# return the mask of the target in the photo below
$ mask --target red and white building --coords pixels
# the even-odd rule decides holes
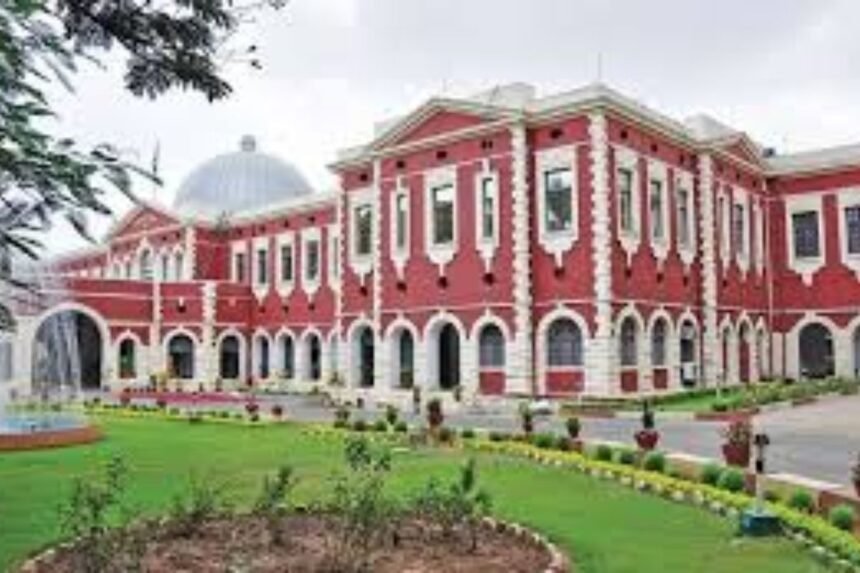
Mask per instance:
[[[54,292],[49,305],[14,308],[19,328],[0,348],[0,375],[12,381],[1,386],[26,392],[57,373],[44,365],[51,354],[48,330],[59,315],[73,321],[79,335],[83,385],[119,386],[160,373],[194,388],[248,384],[303,388],[322,383],[348,394],[409,401],[415,384],[427,395],[459,389],[466,399],[504,395],[615,395],[677,390],[685,386],[754,381],[765,376],[856,376],[860,357],[860,145],[781,156],[762,148],[743,133],[705,116],[675,121],[600,84],[540,98],[529,85],[515,84],[462,100],[437,96],[406,115],[381,125],[372,142],[341,152],[331,167],[340,180],[337,191],[313,192],[294,167],[258,151],[247,137],[240,151],[216,157],[195,170],[181,186],[173,209],[141,203],[116,225],[99,248],[58,259],[52,270],[64,278],[65,290]]]

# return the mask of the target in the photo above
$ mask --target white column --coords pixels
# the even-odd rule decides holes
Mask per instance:
[[[218,350],[214,344],[215,340],[214,327],[216,311],[216,282],[207,280],[201,287],[202,295],[202,312],[203,320],[201,336],[202,356],[201,371],[202,381],[208,389],[210,384],[214,387],[214,381],[218,375]],[[270,353],[274,350],[270,347]]]
[[[379,389],[384,385],[388,375],[388,361],[384,359],[381,349],[382,343],[382,322],[381,318],[382,308],[382,212],[383,208],[381,176],[381,163],[378,159],[373,162],[373,211],[374,215],[373,220],[373,285],[372,316],[374,343],[374,389]]]
[[[620,382],[615,375],[615,355],[612,337],[612,316],[611,253],[612,237],[609,200],[608,153],[608,139],[606,118],[602,113],[596,112],[589,115],[592,207],[591,217],[593,240],[592,256],[594,268],[594,296],[596,328],[592,338],[587,342],[585,392],[596,394],[608,394],[620,391]]]
[[[532,307],[531,273],[530,214],[528,179],[528,152],[525,126],[519,123],[510,129],[513,153],[512,178],[513,224],[513,265],[514,281],[513,288],[514,310],[514,321],[513,340],[508,358],[509,364],[507,368],[506,393],[528,394],[532,392],[533,384]]]
[[[704,154],[699,159],[700,182],[699,187],[700,230],[701,238],[699,242],[701,250],[702,270],[703,323],[702,334],[702,365],[700,377],[703,383],[707,385],[716,383],[718,371],[715,353],[719,350],[717,331],[717,283],[715,253],[715,235],[713,162],[710,155]]]

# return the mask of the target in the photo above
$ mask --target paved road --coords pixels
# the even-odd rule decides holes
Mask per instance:
[[[850,468],[860,454],[860,397],[826,397],[815,404],[763,413],[755,418],[756,427],[769,433],[772,443],[768,457],[768,471],[772,473],[790,473],[848,486],[850,482]],[[657,426],[661,434],[661,448],[668,451],[683,452],[717,459],[721,458],[720,447],[722,440],[719,433],[724,423],[699,422],[657,413]],[[515,411],[498,409],[446,414],[446,423],[456,428],[469,427],[490,430],[519,431],[519,421]],[[614,419],[583,419],[582,436],[587,438],[634,444],[633,435],[639,428],[639,419],[635,417]],[[261,398],[262,402],[276,401],[283,404],[289,418],[302,421],[330,421],[334,418],[331,409],[324,407],[318,397],[291,395]],[[556,416],[537,420],[537,431],[551,429],[559,433],[564,433],[562,421]],[[367,410],[353,415],[375,420],[381,412]],[[404,413],[409,422],[424,424],[423,418]],[[239,404],[225,407],[243,407]]]

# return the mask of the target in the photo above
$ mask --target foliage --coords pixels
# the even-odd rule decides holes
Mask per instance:
[[[477,527],[482,517],[488,513],[491,505],[491,499],[488,493],[478,486],[476,463],[471,457],[460,469],[459,479],[445,487],[436,480],[431,479],[413,503],[414,510],[429,523],[436,524],[440,527],[442,536],[448,540],[456,538],[459,532],[464,531],[468,534],[471,551],[476,551],[478,544]]]
[[[720,488],[733,493],[739,493],[745,490],[746,483],[745,474],[740,470],[733,468],[727,468],[720,476],[717,485]]]
[[[605,444],[598,444],[594,452],[594,456],[596,460],[603,461],[607,462],[612,460],[613,454],[613,450],[609,445]]]
[[[399,419],[399,411],[397,407],[390,404],[386,406],[385,413],[385,419],[389,426],[395,426]]]
[[[189,477],[186,493],[174,495],[170,513],[171,521],[174,534],[181,537],[191,537],[197,533],[205,522],[230,510],[231,506],[226,499],[227,485],[210,476],[202,478],[193,473]]]
[[[723,473],[724,469],[723,467],[715,463],[707,463],[702,467],[700,475],[700,481],[704,484],[712,486],[717,486]]]
[[[232,90],[222,76],[221,64],[240,59],[230,54],[227,41],[245,20],[267,1],[251,0],[239,4],[225,0],[178,0],[155,3],[144,0],[128,0],[124,2],[95,2],[87,0],[19,0],[0,4],[0,212],[0,282],[17,287],[36,288],[13,277],[10,261],[14,258],[38,259],[43,246],[37,234],[46,231],[54,214],[65,218],[82,236],[89,238],[85,216],[89,212],[110,214],[103,196],[115,190],[133,199],[132,180],[135,174],[155,181],[156,177],[125,161],[117,147],[103,143],[86,150],[71,138],[54,135],[54,126],[47,121],[57,116],[46,92],[53,81],[72,92],[73,78],[82,62],[97,63],[97,54],[121,47],[126,60],[125,87],[135,95],[154,98],[173,88],[198,91],[211,100],[225,98]],[[251,46],[250,64],[259,68]],[[271,0],[279,7],[283,0]]]
[[[565,423],[566,429],[569,437],[574,440],[578,438],[581,431],[581,423],[579,418],[575,416],[571,416],[567,418]]]
[[[636,452],[629,448],[623,448],[618,450],[617,455],[617,462],[621,464],[630,466],[635,465],[636,461]]]
[[[555,448],[560,451],[571,451],[573,448],[573,440],[566,436],[557,436],[555,443]]]
[[[476,435],[474,429],[470,428],[463,428],[460,434],[461,438],[466,439],[474,439]]]
[[[407,433],[408,431],[408,426],[406,422],[402,420],[397,422],[394,426],[394,431],[397,433]]]
[[[444,416],[442,403],[440,399],[434,398],[427,403],[426,409],[428,426],[433,430],[435,430],[442,426],[444,422]]]
[[[548,449],[553,448],[556,442],[555,437],[552,433],[543,432],[543,433],[536,434],[531,437],[532,443],[537,447],[543,449]]]
[[[389,426],[385,419],[379,419],[374,422],[372,427],[373,431],[383,433],[388,431]]]
[[[816,508],[816,504],[812,495],[809,491],[802,489],[794,490],[788,499],[787,503],[790,508],[807,513],[813,513]]]
[[[122,505],[122,497],[125,491],[128,470],[122,458],[113,456],[105,465],[102,476],[98,478],[76,478],[73,482],[71,494],[68,499],[60,508],[60,520],[62,532],[72,538],[80,540],[83,550],[80,554],[78,568],[87,573],[94,573],[107,570],[116,548],[112,538],[108,535],[109,527],[124,519],[125,510]]]
[[[721,434],[726,443],[737,446],[750,446],[752,439],[753,432],[751,422],[747,419],[737,419],[731,421],[723,430]]]
[[[534,415],[529,407],[528,403],[522,402],[519,407],[519,414],[522,432],[526,437],[530,436],[534,430]]]
[[[653,430],[655,427],[655,417],[653,409],[650,401],[646,400],[643,403],[641,420],[642,424],[642,428],[645,430]]]
[[[279,546],[283,541],[283,516],[290,510],[289,497],[296,484],[293,468],[289,466],[280,466],[274,478],[265,475],[260,493],[253,507],[253,512],[266,520],[267,528],[272,543]]]
[[[664,454],[660,452],[650,452],[645,455],[643,462],[643,469],[653,472],[664,473],[666,468],[666,459]]]
[[[852,467],[851,471],[852,473],[852,481],[856,484],[860,485],[860,453],[858,453],[856,461]]]
[[[828,521],[837,528],[844,531],[853,532],[856,520],[856,514],[854,509],[851,505],[845,504],[840,504],[832,507],[828,514]]]
[[[335,409],[334,416],[334,421],[333,425],[337,428],[345,428],[348,426],[351,415],[351,412],[348,406],[344,405],[340,405]]]
[[[446,427],[438,428],[438,438],[441,443],[449,443],[453,442],[455,434],[451,428]]]

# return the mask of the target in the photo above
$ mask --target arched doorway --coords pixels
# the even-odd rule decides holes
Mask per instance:
[[[136,352],[135,341],[130,338],[125,338],[120,342],[118,355],[119,365],[119,375],[121,379],[130,379],[136,377]]]
[[[460,385],[460,339],[459,334],[456,328],[453,324],[449,323],[443,326],[439,332],[438,339],[438,384],[440,389],[449,390],[454,388]]]
[[[222,379],[231,380],[236,380],[240,378],[240,343],[237,336],[232,334],[224,337],[221,342],[219,366],[219,375]]]
[[[53,388],[59,388],[92,390],[99,389],[102,383],[103,338],[98,326],[93,318],[83,312],[75,310],[65,310],[49,316],[37,329],[33,347],[32,377],[33,389],[37,392],[47,392]]]
[[[318,381],[321,377],[321,366],[322,352],[320,339],[317,334],[309,334],[307,341],[307,365],[306,370],[308,378],[313,381]]]
[[[391,374],[391,384],[393,388],[407,389],[412,388],[415,382],[414,377],[415,370],[414,355],[414,337],[411,331],[407,328],[400,326],[391,335],[391,363],[394,367]]]
[[[696,343],[696,329],[694,324],[690,320],[685,320],[681,326],[679,339],[680,363],[680,372],[682,384],[687,387],[695,386],[698,376],[697,372]]]
[[[256,366],[256,376],[263,381],[270,377],[270,345],[269,340],[266,335],[261,335],[256,338],[256,354],[255,358]]]
[[[170,377],[175,378],[189,380],[194,378],[194,343],[188,335],[182,334],[177,334],[170,339],[168,346],[168,362]]]
[[[290,379],[294,378],[295,372],[295,354],[293,338],[288,334],[284,334],[280,338],[282,375],[286,379]]]
[[[360,387],[372,387],[374,384],[374,337],[371,327],[363,327],[358,334],[358,353],[359,363],[358,379]]]
[[[833,376],[835,372],[833,345],[832,336],[828,328],[818,322],[806,325],[800,332],[798,340],[799,348],[799,355],[800,373],[802,377],[811,378],[822,378]]]
[[[738,336],[739,377],[741,383],[749,383],[751,379],[750,370],[750,329],[746,323],[741,323]]]

